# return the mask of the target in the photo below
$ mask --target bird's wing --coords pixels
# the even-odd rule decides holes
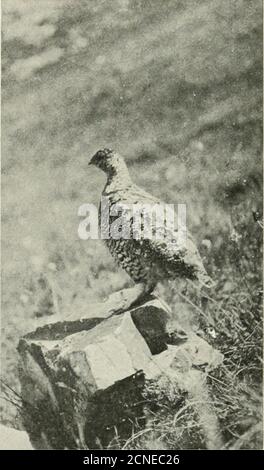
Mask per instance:
[[[191,236],[187,233],[185,243],[182,240],[178,241],[178,233],[175,231],[172,238],[167,237],[165,240],[147,239],[144,241],[146,250],[149,252],[150,256],[157,260],[165,269],[173,275],[173,273],[180,276],[182,275],[194,280],[198,280],[203,285],[210,287],[214,284],[210,277],[208,275],[205,269],[198,250]]]
[[[181,231],[168,224],[168,218],[172,216],[171,211],[175,217],[174,209],[168,209],[168,205],[153,196],[136,185],[132,185],[127,191],[118,191],[118,205],[124,206],[133,204],[138,205],[144,204],[166,206],[165,218],[163,227],[154,226],[153,237],[144,239],[144,248],[148,251],[150,256],[154,258],[172,272],[179,272],[193,279],[198,279],[200,283],[210,288],[213,283],[205,269],[200,255],[193,238],[188,230]],[[164,235],[161,239],[156,236],[158,231],[162,234],[162,227]],[[131,217],[130,222],[133,222]],[[176,217],[174,222],[177,222]]]

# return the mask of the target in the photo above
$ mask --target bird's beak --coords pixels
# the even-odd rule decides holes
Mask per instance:
[[[95,154],[90,160],[88,164],[89,165],[93,165],[95,162]]]

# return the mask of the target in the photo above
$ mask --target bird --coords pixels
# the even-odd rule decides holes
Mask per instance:
[[[133,231],[134,215],[126,209],[132,205],[136,208],[145,205],[163,205],[166,204],[136,185],[131,179],[127,165],[123,157],[112,149],[104,148],[96,152],[88,164],[94,165],[106,174],[106,183],[100,197],[109,204],[110,213],[115,206],[119,209],[110,218],[110,225],[121,215],[127,223],[129,234],[125,237],[116,237],[109,234],[104,241],[111,254],[119,266],[124,269],[136,284],[143,286],[141,294],[149,294],[154,290],[158,283],[166,279],[170,280],[185,279],[198,282],[200,286],[212,287],[214,283],[205,270],[201,257],[191,234],[186,230],[185,244],[179,242],[179,230],[166,226],[163,238],[153,237],[147,237],[137,238],[133,237]],[[105,221],[101,214],[101,201],[99,209],[99,223],[104,227]]]

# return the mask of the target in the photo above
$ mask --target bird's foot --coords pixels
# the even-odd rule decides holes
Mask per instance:
[[[145,284],[139,283],[134,286],[114,293],[110,295],[107,301],[107,305],[110,301],[111,309],[110,315],[122,313],[134,307],[139,305],[143,302],[151,298],[150,292],[146,288]]]

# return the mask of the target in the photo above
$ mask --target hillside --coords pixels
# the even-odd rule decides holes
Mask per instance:
[[[261,358],[262,339],[261,316],[261,227],[251,214],[260,212],[261,203],[262,101],[262,5],[260,0],[199,0],[137,1],[121,0],[108,1],[60,0],[3,0],[2,92],[2,347],[4,380],[14,389],[18,390],[16,345],[20,335],[46,320],[49,314],[65,315],[74,309],[84,312],[86,303],[127,285],[131,281],[117,267],[100,241],[81,242],[78,238],[78,207],[85,202],[98,203],[105,176],[87,166],[91,155],[102,146],[112,147],[124,155],[138,184],[169,203],[186,203],[189,227],[202,251],[207,268],[218,284],[210,299],[201,299],[192,287],[166,285],[160,288],[162,294],[174,307],[175,313],[182,299],[179,290],[197,307],[191,314],[192,321],[207,335],[209,324],[199,313],[200,306],[215,326],[216,338],[211,338],[226,356],[225,367],[211,384],[227,445],[231,445],[258,423],[261,404]],[[2,400],[3,421],[19,425],[15,408]],[[261,446],[261,436],[253,434],[243,445],[253,448]],[[167,439],[167,445],[176,446],[171,434]],[[182,447],[191,445],[185,435]],[[165,430],[164,417],[159,421]]]

